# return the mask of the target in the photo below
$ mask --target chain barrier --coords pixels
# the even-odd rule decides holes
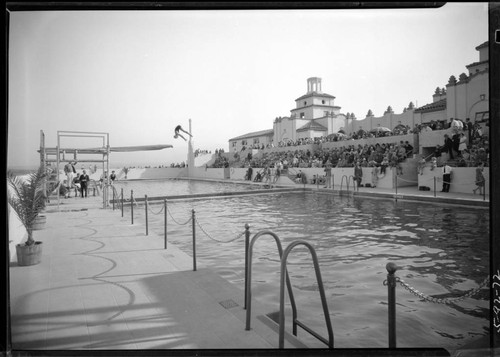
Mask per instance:
[[[140,208],[140,204],[136,201],[135,197],[133,197],[133,203],[134,203],[136,207]]]
[[[127,198],[123,197],[123,201],[126,203],[130,203],[131,199],[130,201],[130,198]],[[135,202],[135,199],[134,200]]]
[[[115,185],[108,185],[111,186],[114,196],[114,200],[118,207],[121,208],[122,208],[122,201],[121,203],[122,193],[118,194],[118,192],[114,186]]]
[[[459,183],[450,181],[449,182],[445,181],[443,181],[441,177],[437,177],[436,175],[436,182],[439,183],[446,183],[450,185],[451,186],[465,186],[476,185],[476,181],[472,182],[465,183],[463,182]],[[403,178],[398,175],[397,178],[398,180],[408,182],[414,183],[418,183],[418,181],[408,180]]]
[[[458,186],[468,186],[472,184],[475,184],[475,182],[464,183],[460,183],[443,181],[441,177],[437,177],[436,175],[436,181],[438,182],[447,183],[451,185]],[[408,180],[398,176],[398,180],[407,182],[418,183],[418,181]]]
[[[450,181],[443,181],[442,178],[438,177],[436,177],[436,182],[446,183],[450,185],[451,186],[465,186],[476,185],[476,182],[462,183],[458,183]]]
[[[474,182],[466,183],[459,183],[447,182],[451,185],[458,186],[468,186],[477,184],[475,182],[474,180]]]
[[[418,181],[408,180],[403,178],[398,175],[397,178],[398,180],[408,182],[414,183],[418,183]]]
[[[222,243],[230,243],[237,240],[242,237],[245,233],[245,231],[244,231],[236,237],[227,241],[220,240],[213,237],[204,230],[204,229],[199,222],[198,219],[195,218],[195,222],[196,222],[198,226],[205,235],[209,238],[217,242]]]
[[[239,239],[245,234],[245,230],[240,234],[234,238],[227,241],[217,239],[212,236],[208,233],[206,231],[201,225],[199,221],[195,218],[195,221],[203,233],[209,238],[217,242],[224,243],[230,243]],[[186,222],[182,223],[178,222],[172,215],[170,211],[167,206],[167,212],[174,222],[179,225],[185,225],[192,221],[192,217],[189,218]],[[158,212],[154,212],[151,208],[152,207],[148,205],[148,207],[149,211],[156,215],[158,215],[165,211],[164,210],[165,206],[162,206],[160,210]],[[133,197],[134,204],[138,207],[140,207],[140,204]]]
[[[157,215],[161,214],[164,210],[164,204],[158,212],[154,212],[151,207],[152,206],[148,205],[149,211],[154,214]]]
[[[175,223],[179,225],[185,225],[189,223],[190,221],[191,223],[192,217],[191,217],[184,223],[179,223],[172,215],[170,211],[167,206],[167,212]]]
[[[462,296],[455,298],[445,298],[441,299],[430,296],[418,291],[418,290],[411,286],[402,279],[396,276],[396,281],[405,289],[416,296],[425,301],[440,304],[452,304],[457,302],[462,301],[473,296],[479,292],[483,288],[487,285],[489,281],[489,277],[486,278],[477,288],[473,289],[466,293]],[[387,280],[383,281],[383,285],[387,286]]]

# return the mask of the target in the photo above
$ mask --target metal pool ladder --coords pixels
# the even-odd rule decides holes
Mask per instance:
[[[258,238],[264,235],[270,235],[275,239],[278,249],[281,261],[280,278],[280,300],[279,323],[279,348],[284,348],[285,316],[284,311],[285,295],[284,290],[285,280],[292,309],[293,336],[297,336],[297,326],[299,326],[316,338],[327,345],[332,350],[334,346],[334,337],[327,303],[317,257],[315,250],[312,245],[305,241],[300,240],[294,241],[288,245],[284,252],[282,248],[281,241],[275,233],[268,231],[263,231],[256,234],[251,241],[248,250],[248,262],[246,282],[247,288],[247,294],[246,299],[247,303],[246,322],[246,330],[250,330],[251,308],[251,283],[252,257],[253,247]],[[307,247],[311,254],[313,262],[319,290],[328,333],[328,339],[325,338],[297,319],[297,310],[294,298],[292,287],[286,267],[287,262],[287,258],[292,249],[299,245],[303,245]]]
[[[354,176],[352,175],[346,176],[348,175],[343,175],[341,179],[341,182],[339,192],[342,192],[343,182],[344,184],[344,177],[346,180],[347,193],[349,193],[349,184],[352,178],[353,190],[353,192],[356,188],[355,182],[354,180]],[[359,187],[358,190],[359,192]]]

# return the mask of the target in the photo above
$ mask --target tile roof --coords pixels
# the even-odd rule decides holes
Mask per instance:
[[[440,100],[433,103],[427,104],[418,108],[416,108],[414,112],[416,113],[418,112],[422,113],[438,111],[446,109],[446,98]]]
[[[250,138],[257,137],[274,135],[274,129],[267,129],[269,130],[265,130],[254,132],[248,133],[234,138],[228,139],[231,140],[238,140],[246,138]]]
[[[323,131],[327,131],[327,128],[322,125],[317,123],[313,120],[312,120],[297,130],[298,131],[306,131],[310,130]]]
[[[475,62],[468,65],[466,65],[466,69],[467,68],[481,64],[488,63],[489,61],[490,60],[485,60],[483,61]]]
[[[488,41],[485,42],[475,48],[477,50],[482,49],[480,48],[488,47]]]
[[[335,99],[335,97],[329,94],[323,93],[314,92],[310,92],[294,100],[296,101],[311,97],[315,96],[320,97],[332,98]]]

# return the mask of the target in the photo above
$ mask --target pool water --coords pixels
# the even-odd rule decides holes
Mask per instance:
[[[114,183],[117,193],[120,194],[122,189],[125,198],[129,198],[133,189],[135,197],[143,197],[147,194],[148,198],[158,197],[174,196],[198,194],[230,192],[240,192],[261,189],[263,186],[240,183],[194,180],[179,179],[173,179],[169,180],[131,180],[129,181],[121,180]]]
[[[332,322],[336,348],[388,348],[387,286],[382,285],[387,276],[386,263],[393,262],[402,268],[395,274],[423,294],[441,298],[458,297],[479,286],[489,274],[489,210],[481,208],[398,201],[387,199],[359,198],[304,192],[172,202],[168,204],[168,240],[192,256],[192,239],[191,224],[181,225],[191,217],[191,209],[195,209],[197,224],[197,267],[209,267],[244,290],[244,226],[249,223],[252,236],[262,230],[269,230],[279,235],[284,248],[291,242],[298,239],[310,242],[316,249]],[[423,301],[398,284],[396,291],[397,347],[442,347],[452,351],[478,338],[489,334],[489,285],[471,297],[450,306]],[[298,246],[290,253],[288,266],[298,310],[299,319],[326,337],[327,333],[311,259],[307,248]],[[276,303],[275,311],[279,311],[279,256],[273,237],[263,236],[255,245],[253,254],[252,287],[252,299]],[[163,238],[163,215],[149,215],[150,228]],[[324,348],[323,344],[312,338],[299,327],[299,337],[313,347]],[[291,331],[291,322],[287,321],[287,330]]]

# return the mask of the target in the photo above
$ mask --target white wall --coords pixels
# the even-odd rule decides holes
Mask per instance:
[[[273,141],[275,146],[277,146],[279,142],[288,139],[295,140],[296,136],[296,124],[299,128],[302,124],[303,126],[302,121],[291,119],[286,117],[281,119],[281,121],[278,120],[274,125],[274,134]]]
[[[10,261],[17,261],[16,252],[16,245],[25,242],[27,239],[27,232],[14,210],[8,204],[9,224],[9,257]],[[36,240],[36,232],[34,232],[34,237]]]
[[[472,122],[474,122],[476,112],[481,111],[487,111],[487,105],[483,106],[484,110],[480,110],[483,108],[476,108],[478,100],[480,102],[480,95],[485,94],[487,100],[489,96],[489,76],[488,71],[474,76],[467,82],[455,85],[447,86],[447,105],[446,114],[448,118],[458,118],[464,120],[468,117],[470,117]]]
[[[434,190],[434,178],[436,176],[437,190],[441,192],[442,184],[442,173],[439,167],[431,172],[429,163],[424,169],[424,174],[420,176],[417,172],[418,159],[412,159],[402,163],[403,174],[397,177],[397,187],[426,186]],[[130,169],[128,179],[151,179],[174,178],[178,177],[183,178],[187,178],[187,169],[171,168],[150,168],[146,169]],[[475,187],[475,167],[455,167],[453,170],[452,183],[450,188],[450,192],[458,192],[470,194]],[[225,171],[227,170],[231,180],[243,180],[248,168],[230,168],[226,169],[222,168],[194,168],[193,173],[193,178],[201,178],[223,180],[226,176]],[[352,178],[349,177],[354,175],[354,168],[350,167],[348,168],[332,168],[333,184],[339,187],[343,180],[343,186],[345,186],[348,179],[350,187],[352,187]],[[396,182],[395,169],[387,168],[385,176],[378,179],[377,187],[381,188],[392,189],[396,188]],[[289,174],[294,176],[300,170],[305,173],[309,183],[314,175],[324,176],[324,168],[289,168]],[[362,184],[372,183],[372,178],[371,176],[372,168],[364,166]],[[486,179],[486,194],[489,194],[489,168],[485,166],[483,174]],[[257,172],[263,170],[263,168],[253,168],[253,178]]]
[[[470,167],[453,167],[452,176],[450,188],[450,192],[471,193],[474,188],[476,188],[475,182],[476,172],[476,168]],[[442,187],[442,168],[438,167],[433,170],[432,171],[430,166],[426,166],[423,171],[423,175],[418,175],[418,186],[428,186],[433,192],[434,188],[434,182],[436,182],[436,191],[441,191]],[[486,180],[485,184],[486,194],[489,194],[489,168],[485,166],[483,174]],[[433,181],[435,177],[437,181]]]
[[[206,169],[204,168],[197,168],[197,167],[191,170],[192,177],[194,178],[201,178],[218,179],[223,180],[224,178],[224,168],[210,168]]]
[[[187,176],[187,168],[129,168],[127,175],[127,180],[136,179],[151,179],[174,178],[183,177]],[[97,177],[97,181],[101,174],[98,170],[91,178]],[[123,174],[117,177],[124,180]]]
[[[446,113],[446,111],[442,110],[441,111],[437,111],[424,113],[421,114],[421,119],[419,123],[429,123],[433,121],[444,121],[449,122],[449,118],[447,118]]]
[[[444,144],[444,135],[447,134],[451,138],[453,134],[453,132],[451,128],[448,129],[440,130],[425,132],[420,133],[419,138],[419,145],[421,148],[428,147],[434,147],[437,145],[443,146]]]
[[[348,181],[352,189],[353,181],[350,176],[354,176],[354,168],[332,168],[333,185],[338,186],[342,184],[343,188],[346,188]],[[288,172],[290,176],[295,176],[300,171],[305,174],[309,184],[314,175],[323,176],[325,175],[324,168],[290,168]],[[391,168],[387,168],[385,176],[378,179],[377,187],[394,189],[394,173]],[[230,168],[230,179],[235,180],[243,180],[247,171],[247,168]],[[362,168],[363,174],[362,184],[372,183],[372,168]],[[417,183],[415,179],[411,184],[409,184],[399,180],[399,187],[411,185],[415,186]],[[407,166],[403,166],[403,173],[411,176],[411,169]],[[263,168],[253,168],[253,179],[257,172],[263,170]],[[288,184],[293,182],[286,180],[282,180],[277,183]]]
[[[244,180],[244,178],[248,169],[249,168],[231,168],[230,171],[230,179],[235,180]],[[264,170],[261,168],[253,168],[253,175],[251,176],[255,177],[256,173],[259,171]]]

